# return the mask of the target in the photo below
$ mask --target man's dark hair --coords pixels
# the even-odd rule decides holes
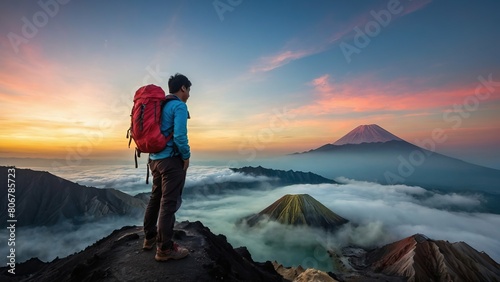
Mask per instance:
[[[176,73],[176,74],[170,77],[168,82],[169,92],[170,93],[174,93],[178,92],[181,88],[183,86],[185,86],[187,88],[191,87],[192,84],[191,83],[187,77],[179,73]]]

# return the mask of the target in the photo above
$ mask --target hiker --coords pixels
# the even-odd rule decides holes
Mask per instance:
[[[143,249],[148,250],[152,249],[155,243],[157,248],[155,257],[156,261],[165,261],[171,259],[180,259],[186,257],[190,251],[172,241],[175,218],[175,213],[181,205],[181,197],[189,164],[190,154],[190,148],[187,135],[187,121],[189,115],[186,103],[190,95],[190,88],[192,84],[186,76],[178,73],[169,78],[168,85],[170,94],[166,96],[171,100],[163,106],[161,120],[161,132],[166,136],[173,134],[166,147],[160,152],[150,154],[149,166],[153,177],[152,192],[144,217],[144,226],[145,238],[143,244]]]

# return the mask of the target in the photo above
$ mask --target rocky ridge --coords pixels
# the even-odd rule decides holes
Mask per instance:
[[[246,174],[256,176],[266,176],[273,179],[274,183],[277,185],[308,184],[336,183],[338,183],[335,181],[310,172],[305,172],[289,170],[288,171],[282,170],[270,169],[259,166],[255,167],[247,166],[248,167],[236,168],[231,168],[232,171]]]
[[[349,260],[354,267],[364,276],[374,276],[377,274],[383,274],[392,277],[403,277],[409,281],[452,281],[456,282],[483,281],[500,281],[500,265],[483,252],[479,252],[464,242],[451,243],[447,241],[439,240],[433,240],[422,234],[416,234],[411,236],[368,252],[350,256]]]
[[[233,172],[245,174],[250,176],[261,177],[265,177],[265,180],[257,179],[253,181],[237,182],[239,181],[228,181],[212,183],[200,184],[185,188],[182,195],[186,197],[195,196],[199,196],[204,197],[214,195],[220,195],[229,192],[244,189],[260,190],[274,188],[288,185],[301,184],[310,184],[337,183],[335,181],[310,172],[305,172],[289,170],[288,171],[282,170],[270,169],[259,166],[255,167],[247,166],[248,167],[236,168],[230,168]],[[144,201],[148,201],[150,193],[142,193],[135,195],[135,197]]]
[[[245,247],[234,249],[227,241],[224,235],[215,235],[200,222],[186,222],[176,224],[175,229],[174,240],[189,249],[190,253],[186,258],[178,261],[158,262],[154,261],[154,251],[142,251],[142,244],[144,237],[141,227],[127,226],[102,239],[80,252],[61,259],[56,259],[49,263],[42,263],[36,260],[30,260],[15,267],[19,270],[16,276],[10,276],[7,272],[5,267],[0,269],[1,281],[148,281],[285,281],[275,270],[271,262],[260,263],[254,262]]]
[[[115,189],[100,189],[92,187],[83,186],[56,176],[47,172],[16,168],[16,206],[17,226],[49,226],[67,220],[77,224],[92,222],[105,217],[120,216],[141,216],[146,206],[145,202]],[[0,210],[7,211],[7,189],[0,189]],[[1,166],[0,171],[0,179],[7,179],[7,167]],[[6,222],[7,214],[2,212],[0,218],[2,224]]]

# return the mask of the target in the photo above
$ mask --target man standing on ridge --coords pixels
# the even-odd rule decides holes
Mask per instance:
[[[142,249],[149,250],[157,243],[157,248],[155,257],[156,261],[166,261],[170,259],[180,259],[185,257],[190,253],[187,249],[178,245],[172,241],[175,218],[175,213],[179,208],[182,201],[181,197],[189,164],[190,154],[190,148],[187,136],[187,121],[189,115],[186,103],[190,95],[190,88],[192,84],[186,76],[178,73],[169,78],[168,85],[171,100],[163,107],[162,114],[161,132],[166,136],[173,132],[173,137],[167,144],[165,149],[157,153],[151,153],[149,163],[153,179],[151,196],[144,216],[144,227],[145,237]]]

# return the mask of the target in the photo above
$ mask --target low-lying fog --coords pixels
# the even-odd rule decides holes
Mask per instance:
[[[177,215],[177,221],[200,221],[215,234],[223,233],[234,247],[247,246],[255,261],[275,260],[287,266],[315,267],[331,271],[331,266],[324,247],[336,250],[348,245],[357,245],[367,248],[377,247],[419,233],[436,240],[447,240],[451,242],[464,241],[479,251],[484,251],[499,263],[500,259],[500,215],[470,212],[485,200],[478,194],[437,194],[421,188],[402,185],[385,185],[339,178],[343,184],[295,185],[264,190],[241,190],[229,192],[224,195],[198,195],[186,197]],[[35,256],[47,262],[58,256],[63,257],[80,250],[125,225],[142,225],[142,219],[121,218],[78,226],[73,226],[62,224],[51,227],[23,228],[16,231],[16,247],[17,261],[21,262]],[[264,224],[259,229],[235,225],[236,220],[253,213],[257,213],[284,195],[307,193],[350,222],[333,234],[307,228],[288,227],[273,223]],[[68,173],[61,176],[81,184],[103,188],[112,187],[133,195],[141,192],[150,191],[150,186],[144,184],[145,170],[117,166],[113,169],[94,168],[82,169],[72,174]],[[192,166],[189,171],[185,190],[198,184],[228,181],[253,181],[252,177],[236,173],[224,167]],[[7,253],[7,244],[1,244],[1,253]],[[266,181],[261,177],[258,181]]]

